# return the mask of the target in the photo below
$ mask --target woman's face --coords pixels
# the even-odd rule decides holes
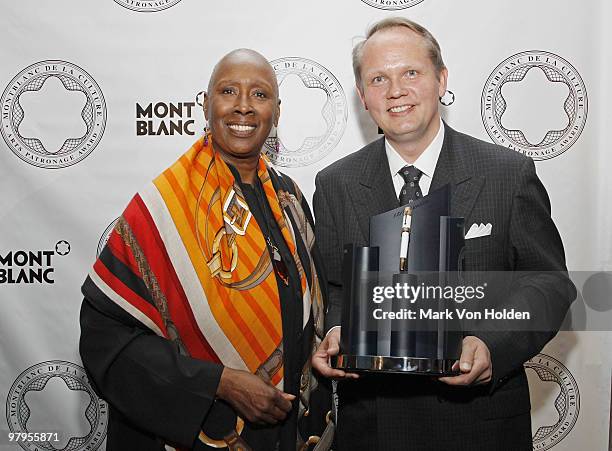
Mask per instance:
[[[270,132],[272,125],[277,125],[280,111],[276,78],[273,70],[267,61],[245,55],[236,55],[221,61],[215,69],[204,104],[204,110],[212,135],[213,144],[216,150],[234,158],[258,157],[264,143]]]

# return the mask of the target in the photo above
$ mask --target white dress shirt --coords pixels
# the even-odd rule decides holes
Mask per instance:
[[[418,158],[411,164],[406,162],[398,152],[393,147],[386,138],[385,141],[385,148],[396,196],[399,198],[399,194],[405,182],[399,172],[405,166],[413,165],[423,173],[419,180],[419,185],[422,195],[426,196],[429,191],[434,173],[444,140],[444,125],[440,118],[440,125],[439,130],[434,139]]]

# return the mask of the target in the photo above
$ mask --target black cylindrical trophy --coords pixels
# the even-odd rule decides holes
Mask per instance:
[[[378,247],[358,247],[350,244],[344,247],[343,270],[343,280],[352,281],[343,292],[343,300],[341,344],[341,349],[346,349],[348,353],[356,355],[368,355],[377,353],[377,332],[368,327],[370,294],[376,283],[375,275],[379,265]]]
[[[377,285],[414,287],[430,285],[452,286],[462,267],[464,243],[464,218],[448,217],[448,190],[432,195],[439,205],[419,211],[415,209],[410,229],[412,208],[394,210],[371,220],[370,243],[379,245],[365,248],[347,244],[344,251],[343,284],[344,289],[340,354],[332,360],[332,366],[349,371],[416,374],[423,374],[440,376],[458,374],[458,369],[452,369],[453,365],[460,357],[463,334],[457,320],[434,315],[424,319],[417,315],[408,322],[403,315],[398,316],[397,311],[409,312],[410,302],[404,308],[395,310],[392,315],[382,315],[390,310],[381,304],[373,304],[373,290]],[[427,299],[427,307],[439,312],[444,311],[447,301],[435,297]],[[386,305],[401,301],[393,296]],[[373,322],[373,307],[380,311]]]
[[[415,327],[415,324],[406,321],[402,319],[393,319],[391,323],[390,356],[398,357],[409,356],[417,356],[417,331],[420,327]],[[414,286],[418,285],[418,279],[416,275],[405,272],[401,272],[393,275],[392,280],[392,285],[401,284],[406,284],[409,286]]]

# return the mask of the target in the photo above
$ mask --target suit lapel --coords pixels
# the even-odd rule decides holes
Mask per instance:
[[[445,124],[445,137],[429,191],[431,192],[449,183],[451,191],[451,215],[468,219],[485,181],[485,176],[476,175],[472,163],[472,159],[467,148],[461,145],[460,134]],[[348,187],[349,194],[357,212],[357,219],[365,241],[369,243],[369,221],[370,217],[398,207],[399,203],[394,189],[385,148],[384,136],[374,143],[357,175],[358,183],[351,183]]]
[[[348,189],[357,214],[357,218],[362,232],[366,241],[369,242],[369,219],[370,217],[398,207],[399,203],[395,193],[390,173],[388,161],[385,150],[384,137],[375,142],[358,174],[358,183],[349,185]]]
[[[485,181],[485,176],[476,175],[471,163],[472,159],[467,148],[461,146],[459,134],[444,123],[445,129],[445,135],[443,144],[429,192],[431,192],[449,183],[451,191],[451,215],[457,217],[464,217],[467,221]]]

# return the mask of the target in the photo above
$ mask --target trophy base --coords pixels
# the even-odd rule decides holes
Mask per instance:
[[[385,373],[412,374],[418,375],[441,376],[452,376],[460,374],[460,371],[455,371],[451,369],[457,359],[441,359],[425,358],[359,355],[355,355],[339,354],[341,355],[331,357],[331,361],[332,367],[352,372]]]

